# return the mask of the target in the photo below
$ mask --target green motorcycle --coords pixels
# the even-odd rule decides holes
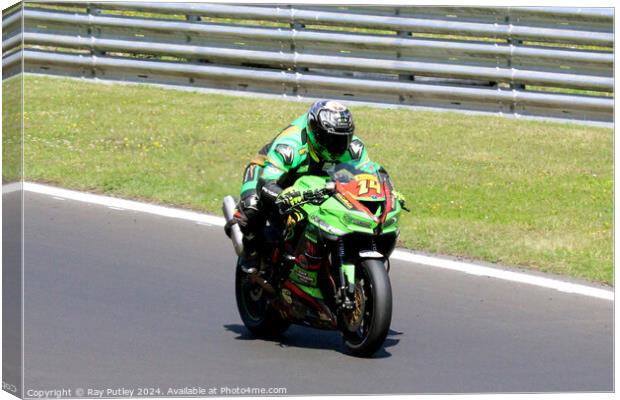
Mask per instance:
[[[268,225],[264,232],[260,267],[247,272],[242,270],[240,264],[243,254],[241,234],[234,218],[236,202],[230,195],[224,201],[224,213],[228,222],[229,232],[239,257],[236,272],[236,296],[239,313],[246,327],[256,336],[267,337],[283,333],[292,323],[322,329],[339,330],[350,353],[356,356],[369,357],[381,348],[389,331],[392,313],[392,295],[389,277],[389,257],[395,246],[399,234],[398,223],[403,206],[394,195],[392,185],[386,173],[375,163],[368,162],[361,165],[344,163],[331,167],[325,176],[302,176],[292,186],[302,194],[301,201],[293,206],[279,208],[286,221],[281,231]]]

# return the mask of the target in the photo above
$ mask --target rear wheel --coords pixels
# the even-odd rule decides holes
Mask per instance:
[[[267,293],[257,284],[251,282],[250,276],[241,269],[240,258],[237,263],[235,285],[235,290],[237,305],[241,319],[248,330],[257,337],[274,337],[279,335],[288,329],[290,323],[282,318],[277,312],[268,302]]]
[[[360,357],[370,357],[381,348],[387,336],[391,324],[392,306],[392,299],[391,286],[387,272],[382,262],[378,260],[364,260],[356,269],[356,281],[355,304],[354,309],[343,313],[342,329],[345,345],[351,354]]]

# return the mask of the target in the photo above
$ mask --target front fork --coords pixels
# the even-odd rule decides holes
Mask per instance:
[[[355,273],[355,264],[345,262],[345,251],[343,242],[339,241],[337,248],[337,258],[340,284],[335,295],[336,306],[346,309],[352,309],[355,305],[355,292],[356,288]],[[360,251],[357,258],[357,262],[358,264],[365,259],[378,259],[385,260],[385,257],[381,253],[377,252],[375,244],[373,239],[371,250],[364,251]]]
[[[337,244],[334,253],[332,253],[332,264],[335,264],[338,272],[338,287],[336,288],[335,301],[337,308],[352,309],[354,306],[353,296],[355,291],[355,264],[345,263],[345,251],[344,244],[341,239]]]
[[[340,280],[341,284],[338,292],[336,301],[337,305],[340,305],[346,309],[352,309],[355,305],[354,301],[355,289],[355,264],[341,264],[340,269]]]

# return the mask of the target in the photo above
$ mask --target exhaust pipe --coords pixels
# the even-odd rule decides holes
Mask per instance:
[[[223,200],[223,211],[225,219],[227,223],[230,227],[230,237],[232,241],[236,254],[240,257],[244,257],[243,239],[243,235],[238,224],[234,220],[234,216],[236,208],[236,201],[232,196],[228,195]]]

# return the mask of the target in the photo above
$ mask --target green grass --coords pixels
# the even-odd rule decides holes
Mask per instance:
[[[2,124],[3,128],[2,137],[2,161],[3,183],[18,181],[21,176],[21,154],[22,114],[22,83],[21,74],[2,81]]]
[[[399,190],[407,196],[413,212],[403,217],[401,244],[414,249],[527,267],[612,284],[613,278],[612,231],[613,205],[613,130],[579,125],[444,113],[353,107],[358,133],[366,142],[371,157],[386,166]],[[301,103],[170,90],[142,85],[104,85],[67,79],[26,76],[25,173],[28,180],[53,183],[65,187],[182,206],[219,214],[223,196],[238,193],[243,168],[257,149],[309,106]]]
[[[572,94],[588,96],[607,97],[613,97],[615,93],[611,92],[605,92],[579,89],[563,88],[548,87],[542,86],[526,85],[526,90],[531,91],[543,92],[554,93],[561,93],[569,95],[574,95]]]

